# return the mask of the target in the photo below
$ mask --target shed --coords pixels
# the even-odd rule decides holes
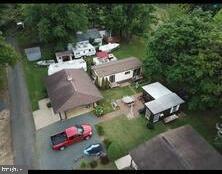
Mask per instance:
[[[27,57],[29,61],[35,61],[41,59],[41,54],[40,47],[34,47],[32,48],[28,48],[24,50]]]

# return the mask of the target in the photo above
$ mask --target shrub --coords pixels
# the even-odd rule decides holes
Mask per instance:
[[[99,136],[103,136],[104,134],[104,130],[102,126],[100,125],[96,125],[96,129]]]
[[[147,127],[150,129],[154,129],[154,124],[150,122],[148,122]]]
[[[100,159],[100,163],[104,165],[108,164],[109,163],[109,159],[107,155],[103,155],[105,156],[101,156]]]
[[[103,140],[103,142],[105,145],[106,149],[110,148],[109,147],[112,142],[113,141],[111,141],[107,138]]]
[[[95,113],[97,117],[101,117],[103,115],[104,111],[103,107],[99,105],[98,104],[95,108]]]
[[[87,164],[83,159],[80,163],[80,168],[86,168],[87,166]]]
[[[95,168],[97,165],[97,161],[94,160],[89,163],[91,168]]]
[[[123,155],[123,150],[119,144],[112,142],[109,146],[107,151],[108,155],[108,156],[111,160],[115,160],[119,158]]]

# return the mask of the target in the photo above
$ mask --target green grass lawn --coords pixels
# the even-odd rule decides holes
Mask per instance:
[[[113,51],[113,54],[119,59],[125,58],[133,56],[139,58],[141,60],[143,60],[145,58],[146,54],[146,47],[145,40],[142,38],[135,37],[133,40],[128,43],[120,43],[120,48],[116,49],[118,50]]]
[[[130,87],[126,86],[127,87],[120,87],[104,90],[101,91],[102,95],[103,95],[104,99],[103,99],[99,102],[99,106],[100,105],[104,107],[104,113],[107,113],[113,111],[113,109],[111,105],[112,100],[114,100],[122,98],[124,96],[130,95],[134,95],[135,94],[134,89],[133,91]]]
[[[122,156],[126,155],[129,151],[158,134],[167,130],[179,127],[183,125],[189,124],[197,131],[213,146],[214,139],[216,134],[215,123],[219,121],[219,117],[218,113],[213,114],[211,113],[205,114],[207,113],[201,113],[187,112],[187,116],[182,117],[172,122],[167,124],[163,124],[162,122],[157,123],[154,130],[151,130],[146,127],[147,120],[143,117],[137,118],[138,119],[128,120],[125,116],[121,116],[110,121],[104,122],[97,125],[103,126],[104,132],[104,138],[108,139],[118,147],[118,150],[108,151],[108,156],[109,154],[110,159],[114,160]],[[220,152],[222,152],[222,148],[216,149]]]
[[[44,79],[47,75],[47,68],[43,67],[36,66],[35,63],[30,62],[26,61],[23,61],[24,70],[26,78],[27,85],[31,102],[33,111],[38,109],[38,101],[41,99],[46,97],[47,95],[46,89],[44,83]]]

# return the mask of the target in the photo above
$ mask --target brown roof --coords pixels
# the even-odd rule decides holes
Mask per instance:
[[[94,66],[92,68],[96,73],[98,76],[103,77],[109,75],[118,73],[126,71],[133,69],[135,69],[141,66],[142,65],[141,61],[137,58],[133,57],[128,57],[130,58],[120,59],[122,60],[112,61],[107,63]]]
[[[137,165],[138,169],[151,170],[159,169],[160,170],[167,170],[186,169],[190,170],[222,169],[222,156],[211,146],[189,125],[185,126],[170,130],[155,137],[131,151],[130,154],[132,158]]]
[[[74,53],[70,50],[66,51],[60,52],[57,52],[55,53],[56,57],[66,56],[70,56],[69,55]]]
[[[93,103],[103,98],[101,94],[88,75],[84,70],[80,69],[65,69],[51,75],[47,77],[45,81],[48,94],[51,101],[52,106],[55,113],[66,111],[73,108]]]

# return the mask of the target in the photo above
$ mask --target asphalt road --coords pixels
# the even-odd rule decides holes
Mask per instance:
[[[14,163],[17,165],[24,165],[31,169],[35,169],[36,164],[34,160],[35,138],[35,131],[34,124],[30,102],[26,84],[22,67],[22,63],[17,63],[13,68],[9,67],[8,72],[8,82],[10,102],[11,123],[12,141],[12,146],[14,157]],[[7,41],[16,48],[17,51],[19,51],[16,41],[13,37],[8,37]]]
[[[84,114],[86,115],[83,115],[66,120],[57,122],[53,124],[41,129],[37,131],[36,136],[36,142],[37,154],[36,158],[40,159],[39,160],[39,165],[40,169],[47,170],[45,169],[52,170],[69,170],[78,168],[80,163],[81,159],[92,159],[85,156],[84,156],[83,152],[84,148],[85,148],[94,143],[101,143],[101,141],[95,130],[94,124],[98,123],[98,119],[94,116],[89,114]],[[50,136],[62,131],[66,128],[76,124],[81,124],[84,123],[88,123],[92,125],[93,127],[93,135],[89,140],[85,140],[72,145],[66,148],[62,151],[54,151],[51,147]]]

